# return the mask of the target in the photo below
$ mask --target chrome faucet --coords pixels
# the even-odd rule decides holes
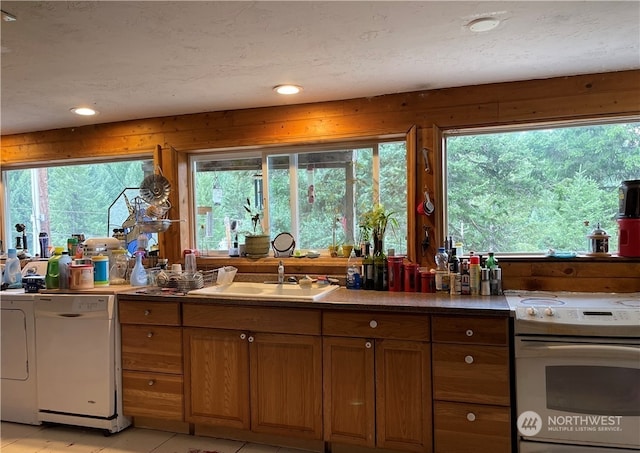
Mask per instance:
[[[284,282],[284,274],[285,270],[284,269],[284,265],[282,261],[280,261],[278,267],[278,284],[283,284]]]

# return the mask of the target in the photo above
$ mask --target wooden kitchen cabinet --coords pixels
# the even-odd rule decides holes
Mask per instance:
[[[476,452],[499,453],[508,453],[512,448],[510,369],[509,330],[508,319],[502,318],[458,316],[432,316],[432,350],[434,417],[434,444],[436,453]]]
[[[182,337],[179,303],[165,303],[130,301],[119,298],[119,318],[121,326],[121,337],[123,380],[123,400],[124,414],[128,416],[137,416],[182,421],[184,416]]]
[[[429,316],[423,316],[376,313],[359,313],[325,312],[323,316],[324,384],[324,439],[330,442],[344,443],[404,451],[427,452],[432,451],[430,354],[429,339]]]
[[[209,306],[198,304],[183,304],[184,334],[186,420],[190,422],[251,430],[260,433],[315,439],[322,439],[322,344],[320,336],[320,312],[315,310],[296,310],[276,308]]]

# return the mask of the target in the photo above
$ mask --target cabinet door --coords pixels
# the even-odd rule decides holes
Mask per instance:
[[[432,408],[430,366],[430,349],[428,343],[422,342],[391,340],[376,340],[376,351],[375,356],[377,404],[376,408],[377,446],[381,448],[420,452],[430,452],[432,448]]]
[[[321,338],[317,336],[274,334],[258,333],[249,337],[250,345],[251,415],[251,430],[257,432],[317,439],[322,439],[322,353]]]
[[[244,429],[250,429],[248,366],[249,362],[247,336],[239,331],[208,329],[186,328],[184,332],[185,388],[185,421]]]
[[[353,444],[371,447],[375,447],[375,408],[374,353],[373,340],[332,337],[324,337],[323,342],[324,404],[324,437],[327,441]]]

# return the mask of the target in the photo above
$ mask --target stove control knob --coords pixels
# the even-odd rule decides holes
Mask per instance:
[[[537,308],[535,307],[528,307],[526,311],[528,315],[532,316],[536,316],[538,312]]]
[[[545,307],[544,314],[547,316],[551,317],[555,315],[555,311],[551,307],[547,307],[546,309]]]

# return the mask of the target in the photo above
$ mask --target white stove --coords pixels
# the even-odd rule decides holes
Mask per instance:
[[[558,292],[505,291],[506,300],[515,315],[514,329],[516,335],[526,335],[530,334],[553,335],[624,337],[640,337],[640,293],[604,293]]]

